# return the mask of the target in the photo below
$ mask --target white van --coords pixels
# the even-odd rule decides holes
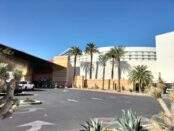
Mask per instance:
[[[20,87],[22,87],[22,90],[33,90],[34,88],[34,84],[30,83],[32,82],[26,81],[21,81],[19,84]]]

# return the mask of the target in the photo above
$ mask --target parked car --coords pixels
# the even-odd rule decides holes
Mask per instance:
[[[19,84],[20,87],[22,87],[22,90],[33,90],[34,88],[34,84],[30,83],[32,82],[26,81],[21,81]]]
[[[22,93],[22,87],[18,85],[15,89],[14,92],[15,95],[17,95],[21,93]],[[4,88],[6,87],[2,85],[0,87],[0,93],[6,93],[7,89],[8,88]],[[7,84],[9,84],[8,82]]]
[[[21,86],[17,86],[14,91],[14,94],[17,95],[21,93],[22,93],[22,87]]]

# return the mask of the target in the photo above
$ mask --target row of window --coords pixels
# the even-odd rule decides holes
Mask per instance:
[[[124,60],[156,60],[156,52],[152,51],[127,51],[123,58],[121,59]],[[78,57],[77,60],[78,61],[82,62],[86,62],[90,60],[89,56],[80,56],[82,57]],[[73,58],[71,60],[73,63]],[[94,59],[96,59],[95,57]]]
[[[136,60],[142,60],[155,61],[157,59],[155,58],[124,58],[121,60],[125,61]],[[79,61],[82,62],[89,62],[89,59],[82,59],[84,60],[80,59],[82,60],[77,59],[78,63]],[[69,62],[73,63],[75,61],[73,59]]]

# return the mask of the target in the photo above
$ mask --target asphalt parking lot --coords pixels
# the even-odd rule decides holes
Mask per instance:
[[[121,113],[121,109],[132,109],[137,112],[137,114],[142,116],[145,118],[150,118],[152,115],[157,114],[161,111],[161,109],[157,102],[153,98],[149,97],[141,96],[135,96],[115,94],[97,92],[85,91],[81,91],[69,89],[45,89],[38,91],[27,91],[22,95],[16,96],[20,99],[24,99],[27,97],[35,98],[35,99],[43,101],[43,104],[39,105],[34,105],[25,107],[21,107],[10,117],[6,119],[0,121],[0,131],[77,131],[81,129],[80,124],[87,120],[91,118],[117,118]]]

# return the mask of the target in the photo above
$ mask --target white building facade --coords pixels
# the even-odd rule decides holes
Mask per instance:
[[[152,73],[154,77],[154,81],[156,82],[158,80],[159,76],[167,83],[173,83],[174,81],[174,32],[158,35],[156,37],[156,47],[125,47],[125,55],[122,57],[121,62],[121,71],[122,69],[121,75],[121,79],[126,80],[128,80],[128,77],[129,71],[138,65],[146,65],[148,68]],[[83,55],[79,56],[77,59],[77,75],[83,76],[86,78],[84,79],[89,79],[90,57],[88,54],[83,53]],[[93,59],[93,64],[92,79],[102,79],[102,66],[99,64],[98,59],[99,55],[107,53],[112,47],[102,47],[98,48],[98,49],[100,53],[95,53]],[[111,79],[111,60],[109,60],[106,65],[106,70],[105,79]],[[114,79],[117,80],[117,63],[115,66],[114,75]],[[74,59],[72,55],[70,58],[70,63],[73,67],[74,63]]]
[[[128,74],[130,70],[134,67],[138,65],[147,65],[147,66],[152,72],[155,77],[157,73],[156,70],[156,48],[154,47],[125,47],[125,55],[122,57],[121,62],[121,71],[122,69],[121,78],[127,80],[128,78]],[[98,47],[99,53],[95,53],[93,57],[93,66],[92,79],[102,79],[102,67],[98,61],[99,55],[104,54],[106,54],[112,47],[100,47],[99,49]],[[80,76],[84,76],[87,79],[89,79],[90,58],[91,57],[87,54],[83,53],[83,55],[78,57],[77,62],[77,67],[80,67]],[[112,63],[109,59],[106,65],[106,70],[105,79],[111,79],[111,69]],[[114,76],[115,81],[117,78],[117,63],[115,63]],[[74,65],[73,61],[73,57],[71,57],[71,65]]]
[[[159,73],[160,71],[161,76],[165,82],[166,81],[168,83],[173,83],[174,81],[174,32],[169,32],[169,33],[158,35],[156,37],[156,44],[157,60],[157,69]]]

